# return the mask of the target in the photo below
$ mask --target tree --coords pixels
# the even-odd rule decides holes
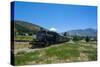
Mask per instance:
[[[85,38],[86,43],[87,42],[91,41],[90,40],[88,36]]]

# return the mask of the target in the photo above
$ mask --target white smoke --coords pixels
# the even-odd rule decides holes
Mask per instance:
[[[52,27],[53,28],[48,29],[51,31],[57,31],[57,29]]]

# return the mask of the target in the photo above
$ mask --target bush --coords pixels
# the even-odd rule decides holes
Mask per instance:
[[[89,42],[90,40],[91,39],[87,36],[85,39],[86,42]]]

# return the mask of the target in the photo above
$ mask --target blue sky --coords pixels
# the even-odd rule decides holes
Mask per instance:
[[[27,21],[31,23],[36,24],[48,29],[56,29],[57,32],[62,32],[75,29],[79,29],[92,28],[96,29],[97,23],[97,7],[95,6],[88,6],[72,5],[56,4],[41,3],[21,2],[15,2],[15,6],[14,10],[15,8],[14,16],[15,14],[14,19],[16,20],[20,20]]]

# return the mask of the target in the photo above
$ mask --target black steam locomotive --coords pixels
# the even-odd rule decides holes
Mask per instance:
[[[36,34],[36,38],[34,40],[33,38],[32,45],[33,43],[32,47],[43,47],[50,46],[50,45],[64,42],[69,41],[69,40],[66,36],[62,36],[56,32],[52,31],[40,30],[42,31],[37,32]]]

